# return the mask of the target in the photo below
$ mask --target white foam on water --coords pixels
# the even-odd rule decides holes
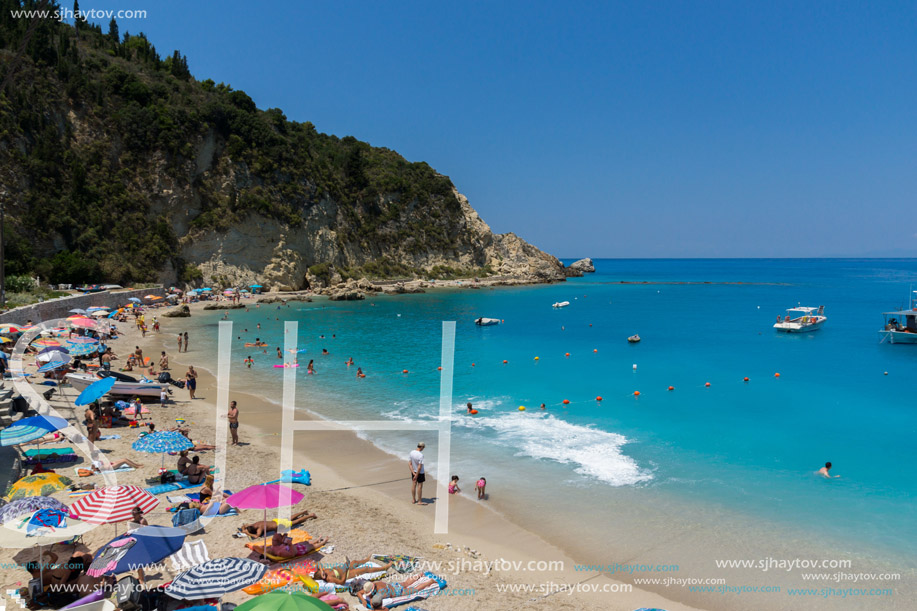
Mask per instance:
[[[629,440],[622,435],[584,426],[572,424],[548,414],[512,413],[495,417],[469,418],[471,427],[486,427],[496,432],[501,439],[521,450],[515,454],[539,459],[550,460],[563,464],[576,464],[575,472],[585,476],[592,477],[613,486],[628,486],[652,480],[654,475],[649,471],[640,468],[636,461],[623,453],[622,448]]]

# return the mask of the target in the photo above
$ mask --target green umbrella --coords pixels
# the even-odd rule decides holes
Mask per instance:
[[[331,611],[332,607],[326,603],[300,592],[281,592],[275,591],[254,598],[236,607],[236,611]]]

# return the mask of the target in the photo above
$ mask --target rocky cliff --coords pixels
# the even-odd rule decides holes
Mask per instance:
[[[512,234],[494,234],[450,180],[423,162],[409,162],[392,150],[318,132],[313,124],[289,121],[279,109],[259,110],[248,95],[225,84],[195,80],[179,51],[163,59],[143,35],[119,37],[116,26],[107,33],[85,23],[78,28],[49,20],[34,24],[3,18],[10,0],[0,0],[0,61],[15,73],[0,96],[0,179],[6,192],[8,273],[32,273],[59,283],[160,281],[165,283],[234,285],[256,283],[287,290],[322,287],[358,278],[434,278],[509,276],[532,283],[564,280],[565,272],[559,261]]]

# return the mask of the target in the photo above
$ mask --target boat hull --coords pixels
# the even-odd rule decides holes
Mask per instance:
[[[133,396],[154,397],[159,398],[163,388],[168,388],[168,383],[148,382],[138,382],[136,383],[117,381],[108,394],[122,396]],[[79,374],[68,374],[66,377],[69,383],[77,390],[81,392],[87,387],[99,379],[92,376],[86,376]]]
[[[777,323],[774,325],[774,329],[780,332],[791,333],[806,333],[819,330],[826,320],[821,320],[813,323],[804,324],[793,321]]]
[[[885,342],[892,344],[917,344],[917,333],[910,333],[895,331],[889,331],[883,330],[879,332]]]

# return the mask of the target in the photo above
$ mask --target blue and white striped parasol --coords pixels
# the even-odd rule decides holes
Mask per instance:
[[[268,567],[256,561],[242,558],[218,558],[204,563],[179,574],[165,590],[168,595],[174,598],[189,600],[220,597],[227,593],[235,591],[257,582],[261,579]]]
[[[10,446],[29,442],[42,437],[50,432],[62,429],[67,427],[68,423],[65,419],[53,416],[38,416],[22,419],[0,432],[0,446]]]
[[[46,496],[34,496],[15,500],[0,508],[0,525],[17,519],[25,515],[30,514],[42,509],[55,509],[64,512],[68,512],[69,508],[62,502],[52,497]]]
[[[68,341],[68,347],[69,353],[73,356],[84,356],[92,354],[96,352],[98,348],[98,343],[72,343]]]
[[[37,369],[38,373],[44,373],[56,370],[66,366],[70,364],[69,357],[68,360],[53,360],[43,365]]]

